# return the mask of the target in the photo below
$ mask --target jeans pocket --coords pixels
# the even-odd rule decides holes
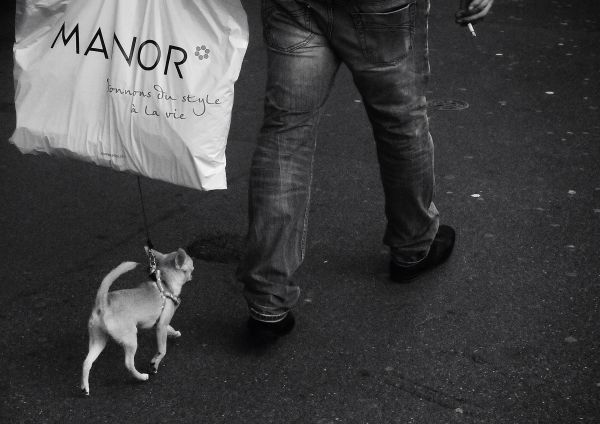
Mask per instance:
[[[355,29],[359,38],[364,57],[372,64],[387,65],[398,63],[408,55],[412,48],[415,29],[416,3],[412,2],[390,10],[359,12],[352,13]]]
[[[307,44],[313,36],[311,29],[310,8],[306,3],[294,0],[262,0],[261,7],[263,27],[263,33],[266,44],[272,49],[286,52],[290,52]]]

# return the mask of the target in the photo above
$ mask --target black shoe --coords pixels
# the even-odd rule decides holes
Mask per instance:
[[[455,242],[455,232],[452,227],[445,225],[441,225],[430,248],[428,255],[422,261],[410,266],[402,266],[397,264],[392,260],[390,263],[390,279],[396,282],[409,282],[418,276],[427,271],[432,269],[446,261],[452,252]]]
[[[283,320],[276,322],[269,322],[259,321],[252,318],[249,318],[247,325],[250,337],[255,341],[260,343],[273,342],[281,337],[290,333],[293,329],[295,325],[295,320],[294,315],[289,311]]]

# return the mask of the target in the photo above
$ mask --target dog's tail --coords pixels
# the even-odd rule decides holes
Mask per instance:
[[[106,305],[108,292],[111,286],[115,280],[125,273],[134,269],[139,263],[133,262],[123,262],[118,266],[108,273],[103,280],[98,290],[96,298],[96,306],[102,307],[104,310]]]

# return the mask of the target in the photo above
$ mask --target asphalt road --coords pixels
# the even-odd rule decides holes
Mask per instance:
[[[455,252],[447,264],[410,285],[395,285],[386,279],[387,258],[381,243],[384,224],[383,201],[370,127],[347,70],[339,74],[320,129],[307,259],[296,277],[304,290],[297,312],[297,330],[270,349],[256,348],[245,337],[246,308],[233,276],[246,226],[246,196],[249,163],[261,117],[265,67],[258,2],[245,1],[251,28],[251,42],[239,82],[228,149],[229,190],[204,193],[144,179],[151,235],[159,250],[169,251],[183,245],[196,257],[195,280],[184,288],[183,303],[172,322],[184,335],[170,347],[160,373],[145,384],[134,383],[124,368],[121,349],[112,343],[96,363],[91,375],[92,397],[82,398],[78,389],[81,363],[87,352],[86,322],[100,279],[121,260],[143,260],[144,234],[135,177],[89,164],[45,156],[23,156],[7,141],[15,125],[12,76],[13,13],[2,12],[0,32],[0,231],[2,294],[0,298],[0,357],[4,369],[0,381],[0,423],[593,423],[600,422],[600,256],[600,3],[594,0],[497,0],[493,13],[477,29],[477,38],[453,24],[453,2],[434,2],[430,21],[432,78],[430,92],[432,133],[436,144],[437,205],[445,223],[455,226],[459,235]],[[155,352],[152,334],[141,334],[137,361],[141,369]],[[133,285],[145,275],[136,271],[117,286]]]

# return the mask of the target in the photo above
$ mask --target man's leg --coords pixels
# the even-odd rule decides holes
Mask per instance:
[[[263,20],[265,40],[268,47],[268,70],[264,120],[251,166],[249,197],[249,226],[246,251],[238,270],[238,277],[244,284],[244,293],[250,309],[251,316],[255,321],[276,323],[285,319],[288,311],[296,304],[301,290],[290,279],[304,259],[312,171],[318,122],[322,106],[330,91],[339,62],[315,24],[311,9],[301,3],[288,0],[279,2],[269,0],[263,2]]]
[[[427,54],[427,18],[429,6],[428,0],[390,0],[383,2],[374,2],[370,5],[361,5],[351,9],[351,20],[357,42],[353,51],[351,40],[339,34],[338,52],[351,69],[356,84],[363,98],[374,133],[386,203],[387,226],[384,241],[391,248],[391,278],[399,280],[414,276],[414,270],[436,265],[445,259],[452,249],[454,241],[454,231],[445,226],[439,227],[438,211],[433,203],[434,185],[434,152],[432,139],[429,132],[425,88],[429,74],[429,66]],[[438,236],[448,239],[439,244]],[[430,252],[435,258],[427,258]]]

